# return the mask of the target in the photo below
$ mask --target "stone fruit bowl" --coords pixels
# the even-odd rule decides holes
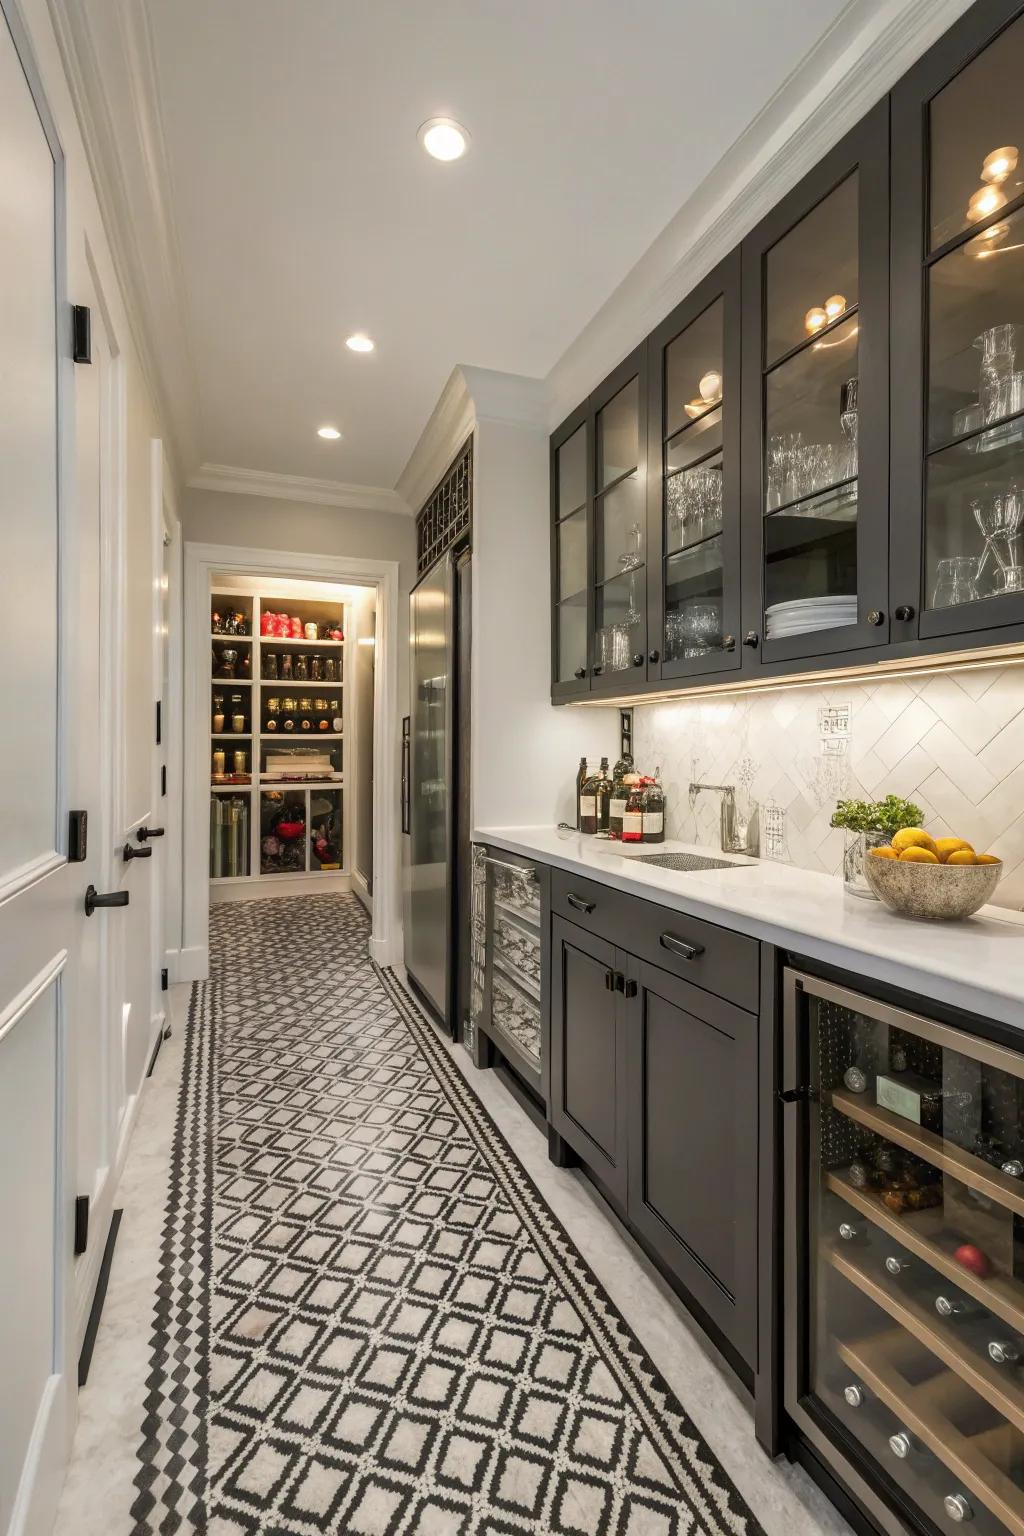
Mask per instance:
[[[891,910],[913,917],[931,919],[961,919],[971,915],[992,898],[1003,872],[1003,863],[960,865],[923,863],[877,858],[869,854],[864,860],[864,873],[871,890]]]

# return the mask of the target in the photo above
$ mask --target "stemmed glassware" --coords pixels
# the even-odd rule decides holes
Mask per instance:
[[[840,422],[846,440],[845,457],[841,479],[850,479],[858,475],[858,377],[852,377],[842,385],[840,401]]]
[[[984,551],[978,563],[977,576],[981,577],[991,553],[998,565],[997,592],[1018,592],[1024,589],[1024,568],[1021,564],[1021,529],[1024,524],[1024,489],[1016,482],[1010,482],[1004,490],[974,498],[970,502],[970,509],[985,541]]]

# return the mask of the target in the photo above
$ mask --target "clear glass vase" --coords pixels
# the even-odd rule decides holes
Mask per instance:
[[[843,862],[844,889],[851,894],[871,900],[877,899],[867,882],[864,870],[864,863],[869,849],[889,843],[891,839],[888,834],[874,831],[857,833],[846,829]]]

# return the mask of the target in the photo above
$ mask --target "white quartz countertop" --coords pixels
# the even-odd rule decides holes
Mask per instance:
[[[639,854],[689,852],[718,857],[717,850],[667,840],[661,845],[628,849],[619,844],[545,826],[477,829],[474,840],[531,858],[753,936],[817,960],[897,986],[928,999],[945,1002],[1024,1029],[1024,914],[990,905],[968,920],[929,922],[896,915],[879,902],[846,894],[841,879],[772,861],[734,858],[729,869],[683,872],[636,862]]]

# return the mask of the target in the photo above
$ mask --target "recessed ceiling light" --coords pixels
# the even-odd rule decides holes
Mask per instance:
[[[346,345],[350,350],[360,353],[367,353],[374,350],[374,342],[365,333],[355,333],[346,339]]]
[[[455,160],[464,155],[468,147],[470,137],[468,131],[455,121],[449,118],[438,117],[430,119],[421,125],[418,135],[421,146],[434,158],[445,162]]]
[[[336,428],[332,426],[322,426],[318,431],[317,435],[323,439],[333,441],[341,438],[341,432]]]

